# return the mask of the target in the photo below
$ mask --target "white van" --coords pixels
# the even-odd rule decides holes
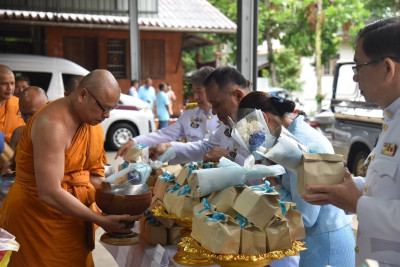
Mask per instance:
[[[45,90],[50,100],[53,100],[64,96],[64,87],[70,78],[75,75],[87,75],[89,71],[75,63],[66,59],[35,55],[15,54],[0,54],[0,64],[6,65],[14,71],[15,76],[24,75],[28,77],[31,85],[39,86]],[[107,148],[112,150],[116,150],[131,138],[138,135],[146,134],[155,129],[154,116],[147,103],[137,98],[125,94],[121,94],[118,108],[110,112],[110,117],[102,122]]]

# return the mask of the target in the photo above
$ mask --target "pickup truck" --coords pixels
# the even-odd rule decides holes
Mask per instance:
[[[330,107],[334,115],[332,130],[332,137],[331,141],[336,154],[342,154],[350,172],[357,176],[365,176],[364,162],[368,156],[375,144],[378,136],[381,130],[383,119],[383,110],[374,104],[366,103],[358,87],[358,83],[353,82],[353,72],[351,68],[356,63],[348,61],[343,62],[338,62],[335,73],[333,85],[333,93]]]

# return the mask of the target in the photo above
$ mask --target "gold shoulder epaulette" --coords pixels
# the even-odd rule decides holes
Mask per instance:
[[[194,103],[187,103],[185,107],[186,110],[191,109],[197,108],[198,107],[198,103],[196,102],[192,102]]]

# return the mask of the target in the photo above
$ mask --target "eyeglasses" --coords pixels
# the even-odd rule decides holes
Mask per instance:
[[[91,96],[95,101],[96,103],[100,108],[101,109],[103,114],[107,113],[118,107],[118,105],[114,107],[106,109],[106,107],[105,109],[101,103],[100,105],[100,103],[94,95],[86,88],[86,89]]]
[[[364,63],[353,66],[352,69],[355,75],[357,75],[359,71],[362,67],[367,65],[379,63],[380,62],[386,58],[389,58],[397,62],[400,62],[400,58],[395,57],[391,56],[387,56],[380,58],[381,59],[371,61]]]
[[[35,113],[35,112],[24,114],[26,113],[21,113],[19,109],[16,114],[18,117],[24,119],[22,120],[27,120],[32,117]]]

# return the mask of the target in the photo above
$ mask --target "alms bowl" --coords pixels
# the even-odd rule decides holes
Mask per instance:
[[[103,182],[97,190],[96,189],[95,200],[97,205],[103,213],[108,214],[121,215],[125,214],[134,215],[140,215],[150,206],[152,198],[152,193],[147,185],[148,184],[142,184],[134,185],[129,183],[125,183],[121,185],[111,184],[107,182]]]

